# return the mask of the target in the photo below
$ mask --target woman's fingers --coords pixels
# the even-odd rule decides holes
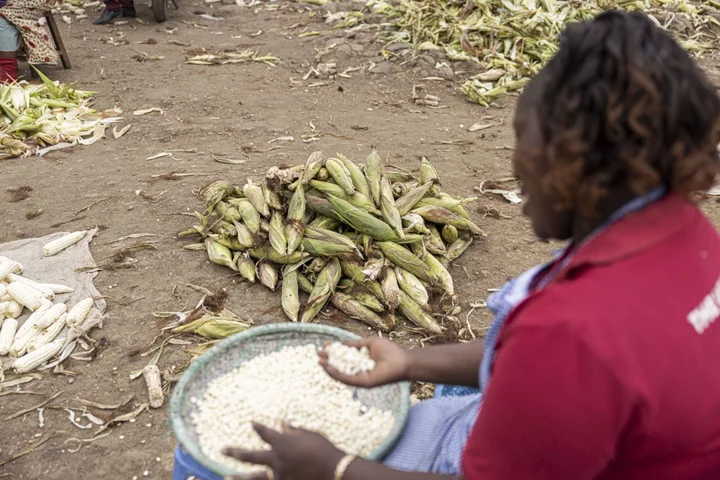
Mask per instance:
[[[238,479],[241,480],[272,480],[275,477],[270,477],[267,473],[263,472],[256,472],[258,473],[253,473],[241,478],[239,476]]]
[[[272,466],[275,460],[275,453],[272,451],[250,451],[238,448],[227,448],[223,450],[223,454],[244,462],[261,465]]]

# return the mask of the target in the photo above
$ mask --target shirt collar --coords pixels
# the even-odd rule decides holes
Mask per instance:
[[[563,270],[561,277],[566,276],[570,271],[582,266],[610,264],[645,251],[674,235],[696,220],[698,212],[696,207],[688,201],[676,195],[671,194],[639,211],[618,221],[577,251],[571,261]]]

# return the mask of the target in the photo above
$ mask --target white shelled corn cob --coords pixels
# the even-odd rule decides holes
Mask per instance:
[[[7,293],[7,285],[3,283],[0,283],[0,299],[2,299]]]
[[[8,300],[9,304],[6,310],[5,315],[9,318],[17,318],[21,315],[23,310],[24,310],[24,306],[20,304],[11,298]]]
[[[37,327],[38,322],[47,312],[51,308],[48,306],[43,306],[31,315],[20,327],[15,334],[14,340],[9,350],[9,354],[14,357],[22,356],[26,351],[28,344],[41,332]]]
[[[94,299],[90,298],[85,299],[80,301],[68,312],[66,320],[67,325],[71,327],[77,327],[81,325],[84,321],[88,315],[94,304]]]
[[[58,294],[72,293],[76,290],[74,288],[60,284],[47,283],[43,283],[42,286],[52,291],[53,293]]]
[[[0,329],[0,356],[7,355],[11,347],[14,340],[18,325],[18,321],[13,318],[7,318],[3,323]]]
[[[55,292],[49,288],[40,283],[19,275],[15,274],[10,274],[6,277],[12,284],[17,282],[26,284],[33,288],[42,294],[46,299],[53,300],[55,296]]]
[[[10,302],[6,301],[7,302],[0,302],[0,316],[4,316],[10,307]]]
[[[34,312],[43,305],[50,303],[39,291],[27,284],[22,282],[12,282],[7,288],[8,292],[13,299],[30,310]]]
[[[0,261],[0,281],[5,279],[9,274],[21,273],[24,270],[21,264],[10,259],[3,257]]]
[[[84,238],[87,232],[86,230],[82,231],[74,232],[52,241],[45,245],[42,249],[45,256],[52,256],[75,244]]]
[[[67,312],[67,305],[60,303],[52,305],[40,318],[38,318],[34,327],[38,330],[43,330],[51,325],[63,315]]]
[[[63,314],[59,319],[46,328],[30,341],[27,347],[27,352],[32,352],[54,341],[66,325],[66,319],[67,315]]]
[[[24,269],[23,265],[16,261],[4,256],[0,256],[0,263],[5,262],[11,262],[15,264],[16,264],[16,268],[12,273],[22,274],[24,270]]]
[[[63,346],[65,341],[65,338],[59,338],[50,343],[45,345],[30,353],[28,353],[17,359],[14,363],[14,368],[17,373],[25,373],[30,371],[45,363],[59,353]]]

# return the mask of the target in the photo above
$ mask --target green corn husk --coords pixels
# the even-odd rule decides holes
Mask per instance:
[[[341,276],[341,267],[339,262],[336,258],[332,258],[318,276],[305,308],[301,317],[301,323],[309,323],[320,311],[335,292],[336,288]]]
[[[231,237],[223,236],[216,234],[211,234],[207,237],[233,251],[244,251],[248,248],[241,244],[236,237]]]
[[[283,256],[273,248],[271,246],[265,245],[265,246],[248,249],[247,252],[251,257],[259,260],[262,259],[267,259],[275,263],[282,264],[284,265],[297,263],[311,256],[305,252],[296,251],[291,254]]]
[[[331,178],[330,177],[328,170],[324,167],[319,170],[315,176],[315,179],[321,181],[327,181]]]
[[[348,202],[333,196],[329,196],[328,199],[335,209],[336,213],[341,216],[343,221],[355,229],[371,237],[376,240],[398,242],[402,240],[396,232],[389,225],[366,212],[352,205]],[[404,241],[408,243],[419,241],[422,237],[417,235],[407,235]]]
[[[397,199],[408,193],[411,190],[418,187],[418,183],[413,181],[408,182],[396,182],[392,183],[393,196]]]
[[[182,246],[184,250],[195,251],[202,251],[206,250],[205,244],[203,243],[197,243],[193,244],[190,244]]]
[[[473,237],[469,235],[461,236],[454,242],[447,247],[446,257],[449,261],[453,261],[462,255],[468,248],[472,243]]]
[[[431,206],[424,206],[422,207],[417,207],[411,211],[421,216],[427,221],[434,223],[451,225],[461,230],[470,230],[474,235],[486,236],[485,232],[473,222],[459,216],[448,210],[441,207]]]
[[[360,167],[338,152],[337,158],[348,171],[356,191],[371,199],[371,194],[367,180]]]
[[[203,188],[200,193],[208,205],[208,211],[212,211],[219,202],[234,192],[235,188],[233,185],[226,181],[216,181]]]
[[[396,205],[401,216],[404,216],[410,212],[416,205],[428,192],[432,186],[431,182],[427,184],[421,185],[410,190],[405,194],[396,200]]]
[[[287,240],[285,232],[285,224],[281,213],[276,211],[272,215],[270,223],[269,236],[269,240],[272,247],[282,256],[287,256]]]
[[[241,199],[231,199],[230,203],[239,213],[245,225],[250,231],[251,233],[255,234],[259,232],[261,227],[261,218],[259,213],[251,203],[249,200],[243,198]]]
[[[178,237],[184,237],[191,236],[199,234],[201,234],[202,230],[202,226],[193,226],[193,227],[186,230],[182,231],[177,234]]]
[[[415,208],[418,208],[428,206],[435,206],[444,208],[461,217],[473,221],[468,211],[464,208],[464,204],[477,200],[477,197],[471,197],[461,200],[453,198],[442,192],[441,191],[438,197],[426,197],[421,199],[416,203]]]
[[[415,233],[423,235],[429,234],[429,231],[425,224],[424,219],[420,216],[416,214],[408,214],[402,217],[405,233]]]
[[[406,248],[391,242],[377,242],[377,244],[386,258],[395,265],[413,274],[419,278],[433,285],[439,282],[440,278],[425,263]]]
[[[332,230],[334,230],[343,223],[339,221],[339,220],[322,215],[318,215],[309,225],[310,226]]]
[[[381,286],[379,282],[373,280],[369,280],[363,271],[362,266],[355,262],[342,259],[340,259],[340,263],[343,275],[344,275],[368,290],[382,301],[385,303],[385,297]]]
[[[413,175],[409,173],[392,171],[386,171],[386,175],[391,184],[398,182],[405,182],[409,181],[414,180]]]
[[[308,253],[312,256],[321,257],[344,256],[349,256],[349,258],[359,257],[360,255],[356,245],[349,246],[345,244],[314,239],[304,237],[301,244],[303,251]]]
[[[349,295],[350,295],[364,306],[377,313],[383,313],[385,310],[385,308],[381,301],[374,295],[360,286],[351,281],[354,286],[353,288],[352,286]]]
[[[343,221],[341,217],[336,213],[332,205],[328,200],[319,197],[314,195],[306,194],[306,198],[307,206],[318,214],[327,217],[334,219],[341,222]]]
[[[307,265],[305,270],[307,273],[316,274],[323,270],[327,264],[328,260],[327,258],[319,257],[314,257]]]
[[[311,226],[307,226],[305,233],[306,238],[316,240],[321,240],[326,242],[344,245],[348,248],[358,250],[354,242],[342,234],[327,229]]]
[[[192,333],[214,340],[226,338],[237,333],[243,332],[252,326],[252,322],[248,322],[243,320],[229,310],[224,310],[216,315],[207,313],[198,319],[186,324],[173,329],[173,333]]]
[[[428,226],[429,233],[424,240],[426,249],[431,253],[438,255],[444,256],[446,253],[446,247],[438,230],[434,225]]]
[[[305,164],[304,169],[302,173],[301,184],[306,185],[314,178],[325,164],[325,160],[324,156],[322,152],[316,151],[311,154]]]
[[[351,195],[355,193],[355,189],[350,173],[344,165],[337,159],[331,158],[326,161],[325,167],[328,171],[330,175],[340,187],[344,190],[346,194]]]
[[[419,177],[420,175],[419,182],[422,185],[429,183],[433,184],[428,192],[433,196],[437,196],[439,194],[439,190],[438,186],[440,183],[438,174],[436,170],[428,160],[424,157],[422,157],[420,170]]]
[[[331,299],[331,302],[333,306],[351,318],[362,322],[372,327],[380,330],[384,332],[389,332],[392,326],[389,322],[385,321],[374,312],[362,304],[357,300],[341,292],[335,292]]]
[[[380,215],[381,213],[375,206],[371,200],[360,192],[356,192],[352,195],[348,195],[343,188],[336,184],[314,180],[310,182],[310,186],[321,192],[327,196],[331,195],[349,202],[353,205],[375,215]]]
[[[230,250],[216,241],[210,238],[205,240],[205,246],[210,260],[214,263],[228,267],[235,270],[236,268],[232,260],[233,260]]]
[[[234,207],[224,201],[220,201],[215,205],[214,210],[217,215],[226,221],[231,223],[239,220],[242,218],[240,212]]]
[[[413,323],[419,327],[424,329],[433,334],[440,335],[444,333],[444,329],[436,322],[434,318],[430,315],[419,305],[411,298],[403,292],[401,292],[398,310]]]
[[[448,295],[454,296],[454,283],[451,275],[438,259],[432,254],[428,253],[422,260],[430,269],[435,277],[436,277],[440,280],[437,282]]]
[[[273,210],[281,211],[284,209],[282,200],[279,194],[272,190],[264,183],[263,183],[261,187],[266,204]]]
[[[276,267],[269,262],[261,261],[258,265],[258,274],[261,284],[273,291],[277,288],[278,278],[278,272]]]
[[[459,234],[457,228],[451,225],[445,225],[442,230],[441,233],[442,238],[446,243],[450,244],[454,242],[458,239]]]
[[[299,293],[298,278],[299,272],[295,269],[290,269],[286,268],[283,274],[283,278],[281,300],[282,307],[285,313],[292,322],[297,322],[298,320],[300,306],[299,301]]]
[[[385,176],[381,176],[381,182],[380,203],[382,216],[385,220],[395,231],[401,239],[405,239],[405,233],[402,227],[402,221],[401,216],[395,202],[390,184]]]
[[[255,268],[255,264],[250,258],[246,251],[245,253],[239,253],[235,255],[234,260],[237,270],[242,277],[246,279],[252,283],[255,283],[256,279]]]
[[[269,233],[270,229],[270,222],[266,221],[268,220],[261,219],[260,228],[261,232],[268,233]]]
[[[298,277],[297,277],[299,289],[308,294],[309,294],[313,291],[314,286],[307,277],[302,274],[298,272]]]
[[[315,212],[310,209],[306,208],[305,213],[304,217],[303,215],[302,223],[305,225],[309,224],[314,218],[315,216]]]
[[[367,158],[364,165],[364,174],[366,178],[370,192],[370,198],[372,199],[376,206],[380,206],[381,179],[383,172],[382,162],[376,151],[373,151]]]
[[[304,186],[302,182],[297,188],[290,200],[288,209],[286,229],[287,245],[287,250],[288,254],[292,254],[298,247],[301,243],[305,228],[302,222],[305,213],[306,205]]]
[[[385,275],[381,284],[386,304],[391,311],[395,311],[399,305],[400,299],[400,290],[394,268],[386,268]]]
[[[396,269],[397,281],[401,290],[405,293],[419,305],[425,307],[428,305],[429,295],[425,287],[419,279],[411,273],[399,268]]]
[[[270,216],[270,210],[265,198],[262,187],[254,183],[249,178],[246,185],[243,188],[244,195],[250,202],[259,214],[266,218]]]
[[[236,221],[234,224],[235,234],[237,238],[238,242],[246,248],[250,248],[254,246],[255,242],[252,234],[248,228],[243,224]]]

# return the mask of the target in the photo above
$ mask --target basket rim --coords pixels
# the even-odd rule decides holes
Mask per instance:
[[[192,427],[182,420],[182,400],[188,385],[193,379],[198,371],[218,357],[242,343],[254,338],[272,334],[288,332],[302,332],[331,335],[343,341],[360,340],[362,337],[341,328],[326,325],[294,323],[277,323],[254,327],[225,339],[193,361],[183,374],[175,387],[169,403],[169,422],[177,440],[185,452],[204,467],[217,474],[224,475],[240,475],[234,469],[210,459],[202,452],[198,444],[191,440],[189,431]],[[393,428],[383,443],[374,450],[367,458],[378,460],[382,459],[393,447],[398,440],[404,429],[408,418],[410,405],[410,382],[398,382],[402,399],[399,410],[395,412],[396,420]]]

